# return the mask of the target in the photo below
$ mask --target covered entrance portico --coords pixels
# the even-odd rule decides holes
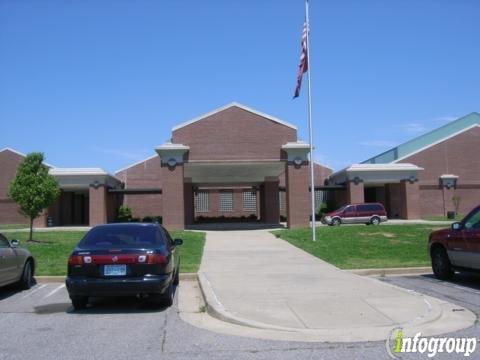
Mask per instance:
[[[387,212],[389,218],[412,219],[420,219],[420,204],[418,175],[422,168],[412,164],[398,163],[393,164],[354,164],[349,167],[331,175],[329,179],[329,185],[343,185],[346,190],[334,192],[333,201],[336,208],[346,204],[369,202],[378,202],[383,204]]]
[[[163,224],[168,228],[182,229],[187,225],[192,225],[200,213],[195,211],[195,198],[200,191],[213,190],[220,193],[220,201],[232,198],[232,208],[225,207],[220,203],[210,203],[206,205],[221,210],[217,213],[228,216],[229,212],[236,214],[244,210],[245,215],[256,214],[259,221],[266,224],[279,224],[280,218],[279,176],[286,173],[287,210],[288,227],[301,227],[308,226],[309,218],[309,211],[308,156],[309,145],[301,142],[286,143],[281,149],[282,155],[279,160],[258,159],[252,160],[188,160],[189,147],[181,144],[166,143],[156,149],[161,161],[163,206]],[[255,203],[255,210],[235,207],[235,195],[239,200],[245,196],[244,192],[254,193]],[[225,196],[230,191],[231,195]]]

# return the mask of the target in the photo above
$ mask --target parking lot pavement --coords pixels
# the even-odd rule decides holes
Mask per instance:
[[[209,331],[189,325],[181,320],[176,306],[166,309],[153,308],[136,299],[96,300],[93,307],[81,312],[72,311],[65,287],[58,283],[39,284],[27,291],[18,292],[11,288],[0,288],[0,359],[50,359],[129,359],[133,358],[150,359],[246,359],[277,359],[281,360],[316,359],[387,359],[384,342],[352,343],[308,343],[272,341],[227,335]],[[480,311],[480,276],[471,279],[460,278],[452,283],[438,282],[430,277],[395,277],[383,279],[398,285],[439,297],[445,296],[450,301],[469,308],[478,315]],[[454,334],[456,336],[478,336],[480,332],[478,325]],[[434,357],[441,359],[458,359],[458,354]],[[407,359],[423,359],[427,357],[411,355],[401,357]]]

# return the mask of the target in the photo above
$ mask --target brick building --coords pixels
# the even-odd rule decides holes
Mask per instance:
[[[289,228],[308,226],[310,207],[308,144],[298,140],[296,126],[236,103],[235,102],[173,128],[170,141],[157,147],[155,155],[124,168],[111,175],[99,168],[64,169],[49,165],[51,174],[56,177],[62,190],[61,195],[54,205],[36,222],[36,226],[46,226],[48,216],[55,225],[95,225],[115,220],[117,209],[122,204],[132,207],[134,217],[161,216],[166,227],[181,229],[193,223],[210,219],[250,218],[266,223],[278,223],[282,217],[286,217]],[[377,201],[384,203],[390,217],[411,219],[432,215],[442,215],[454,209],[453,195],[459,199],[460,212],[465,213],[480,201],[480,163],[477,159],[477,153],[480,148],[480,114],[473,113],[359,164],[354,164],[333,174],[330,168],[315,163],[315,197],[318,203],[328,200],[335,206],[356,202]],[[25,155],[11,149],[0,150],[0,223],[26,223],[26,219],[17,212],[18,208],[7,196],[8,185],[14,177],[16,168]]]

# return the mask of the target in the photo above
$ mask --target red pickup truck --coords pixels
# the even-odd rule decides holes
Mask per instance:
[[[431,256],[433,273],[436,277],[443,280],[451,278],[455,270],[460,271],[464,270],[471,271],[480,271],[480,205],[474,209],[460,222],[453,223],[449,229],[444,229],[432,232],[429,238],[429,251]]]

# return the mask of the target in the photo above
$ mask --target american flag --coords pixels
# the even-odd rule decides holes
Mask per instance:
[[[294,98],[298,97],[300,93],[300,90],[302,82],[303,74],[307,72],[308,70],[308,58],[307,53],[308,49],[307,42],[307,24],[305,21],[304,25],[301,44],[302,48],[299,67],[297,75],[297,84],[295,89]]]

